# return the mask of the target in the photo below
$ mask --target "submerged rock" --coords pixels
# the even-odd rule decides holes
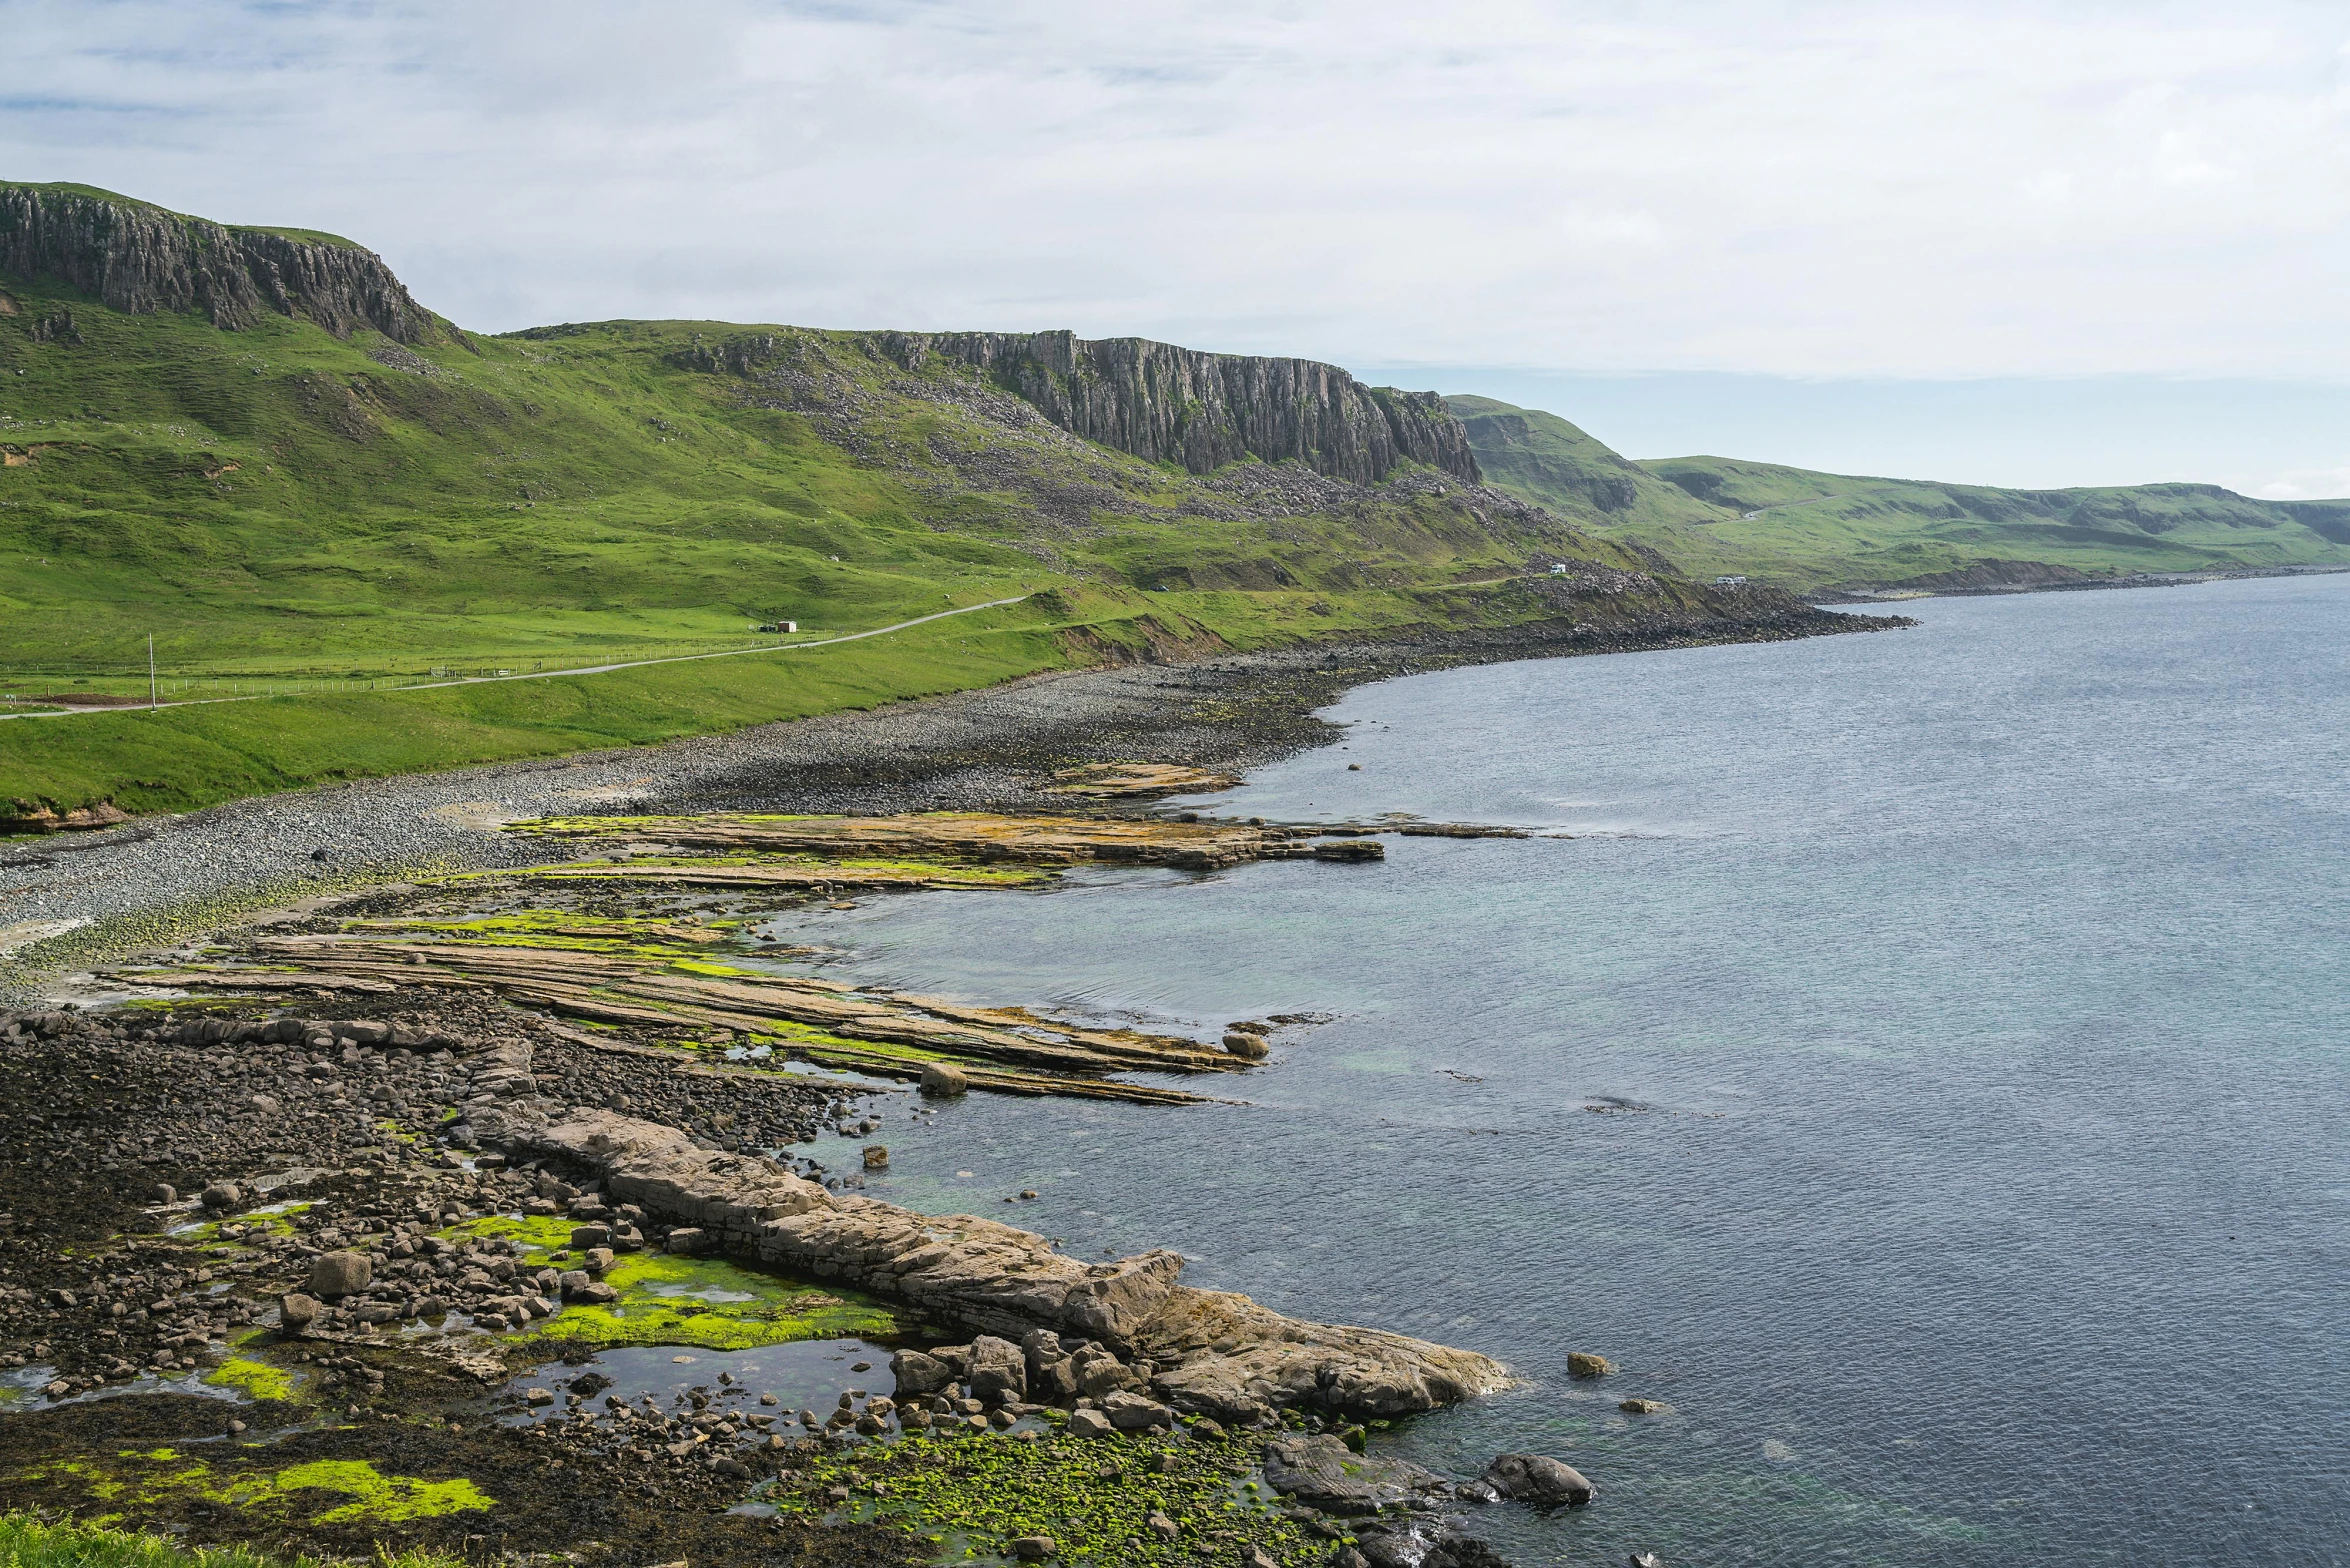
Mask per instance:
[[[1324,1434],[1276,1439],[1265,1443],[1264,1472],[1267,1483],[1280,1493],[1321,1512],[1343,1515],[1372,1515],[1392,1505],[1406,1505],[1444,1495],[1450,1488],[1443,1478],[1410,1461],[1357,1455],[1338,1439]]]
[[[1484,1472],[1483,1480],[1503,1496],[1540,1507],[1582,1507],[1591,1501],[1596,1490],[1592,1483],[1571,1466],[1547,1456],[1506,1454],[1496,1457]]]

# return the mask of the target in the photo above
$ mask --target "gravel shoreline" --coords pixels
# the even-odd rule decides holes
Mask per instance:
[[[1605,630],[1541,625],[1400,644],[1286,650],[1185,663],[1120,666],[1032,677],[989,688],[677,742],[393,778],[253,798],[179,817],[142,821],[100,833],[21,840],[0,849],[0,999],[77,999],[65,976],[70,966],[195,938],[273,910],[426,871],[518,865],[560,857],[563,849],[502,834],[499,823],[544,815],[737,810],[879,813],[932,809],[1072,809],[1066,798],[1040,793],[1052,770],[1087,761],[1138,760],[1245,770],[1334,739],[1340,731],[1312,715],[1356,684],[1453,665],[1885,629],[1907,621],[1803,609],[1733,623],[1689,617]]]

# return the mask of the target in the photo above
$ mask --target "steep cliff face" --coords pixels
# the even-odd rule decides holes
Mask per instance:
[[[1295,459],[1330,477],[1367,485],[1383,478],[1403,459],[1424,463],[1475,484],[1482,477],[1464,430],[1439,397],[1364,386],[1338,367],[1311,361],[1215,354],[1142,339],[1081,340],[1060,331],[1039,333],[883,334],[882,350],[910,370],[920,370],[933,355],[964,364],[1030,403],[1071,433],[1152,461],[1171,461],[1197,474],[1249,456],[1272,462]]]
[[[366,325],[403,344],[436,341],[442,330],[378,256],[357,246],[257,229],[230,228],[130,200],[58,186],[0,185],[0,275],[22,279],[57,278],[131,314],[203,308],[217,327],[232,330],[253,325],[267,312],[306,318],[342,337]]]

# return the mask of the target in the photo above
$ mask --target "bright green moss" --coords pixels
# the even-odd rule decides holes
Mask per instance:
[[[0,1515],[0,1568],[320,1568],[309,1558],[273,1559],[239,1547],[187,1547],[168,1538],[150,1534],[120,1531],[82,1522],[47,1522],[25,1514]],[[404,1553],[379,1559],[379,1568],[458,1568],[456,1560],[423,1553]]]

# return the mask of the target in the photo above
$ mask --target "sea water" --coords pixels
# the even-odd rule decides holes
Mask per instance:
[[[780,934],[847,945],[840,977],[1199,1028],[1280,1012],[1332,1015],[1283,1034],[1268,1068],[1204,1086],[1248,1103],[1173,1110],[973,1096],[915,1128],[893,1114],[875,1196],[1017,1220],[1087,1256],[1177,1246],[1190,1283],[1241,1290],[1296,1316],[1390,1327],[1494,1354],[1522,1379],[1509,1393],[1398,1425],[1380,1444],[1461,1477],[1504,1450],[1555,1453],[1598,1482],[1591,1508],[1547,1518],[1503,1505],[1468,1521],[1519,1563],[1620,1563],[1636,1549],[1676,1564],[2325,1564],[2350,1557],[2350,576],[1905,604],[1922,626],[1873,635],[1452,670],[1360,688],[1328,712],[1346,738],[1190,804],[1215,813],[1332,820],[1395,811],[1559,833],[1509,840],[1390,839],[1384,864],[1272,863],[1211,875],[1085,872],[1050,893],[919,894],[781,921]],[[1567,1376],[1569,1350],[1601,1352],[1620,1370],[1595,1382]]]

